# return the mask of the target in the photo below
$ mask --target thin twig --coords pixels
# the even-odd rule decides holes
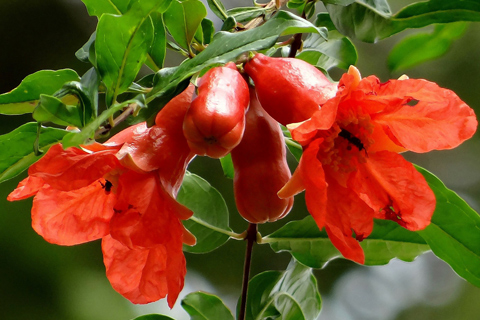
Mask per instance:
[[[96,139],[101,136],[106,134],[116,126],[127,119],[131,114],[133,114],[138,105],[134,103],[128,105],[128,106],[119,116],[114,119],[112,124],[107,124],[96,131],[94,136],[95,138]]]
[[[297,51],[301,48],[302,42],[302,33],[298,33],[294,35],[293,39],[294,39],[292,44],[291,45],[290,51],[288,57],[293,58],[296,56]],[[306,14],[304,9],[301,16],[304,19],[306,19]]]
[[[247,232],[245,239],[247,243],[245,258],[243,278],[242,288],[241,303],[238,320],[245,320],[246,310],[246,305],[248,286],[250,275],[251,264],[251,260],[253,245],[257,240],[257,224],[250,223]]]

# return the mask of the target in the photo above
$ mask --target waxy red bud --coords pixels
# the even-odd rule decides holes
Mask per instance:
[[[329,81],[327,77],[319,70],[305,61],[293,58],[273,58],[260,54],[256,54],[245,66],[245,71],[254,81],[258,98],[263,108],[276,120],[284,125],[291,123],[301,122],[311,118],[314,112],[319,110],[320,106],[335,95],[337,86]]]
[[[257,99],[253,89],[250,94],[251,99],[249,111],[246,116],[246,127],[242,141],[231,153],[235,172],[234,181],[234,192],[237,208],[242,217],[252,223],[262,223],[275,221],[285,216],[291,209],[293,205],[293,196],[282,200],[276,194],[290,178],[291,174],[286,161],[286,149],[282,132],[277,122],[263,110]]]
[[[234,63],[230,63],[223,67],[216,67],[211,69],[199,80],[199,84],[197,96],[193,101],[185,117],[183,125],[183,132],[192,151],[199,155],[206,155],[213,158],[219,158],[224,156],[230,152],[240,141],[243,135],[245,124],[245,113],[248,108],[249,102],[249,93],[248,86],[242,75],[238,72]]]

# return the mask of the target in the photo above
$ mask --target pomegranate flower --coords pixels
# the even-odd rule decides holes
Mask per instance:
[[[477,121],[473,111],[453,92],[428,81],[403,78],[382,83],[374,75],[362,79],[356,67],[350,67],[348,73],[343,75],[339,83],[336,96],[327,101],[310,119],[300,123],[288,125],[294,139],[303,146],[304,151],[298,167],[291,179],[279,192],[279,197],[286,198],[304,190],[308,209],[320,229],[325,228],[333,244],[347,258],[363,264],[365,260],[363,251],[359,243],[372,232],[374,218],[392,220],[411,231],[423,229],[429,224],[435,208],[436,201],[432,191],[421,174],[398,153],[408,150],[416,152],[454,148],[474,134],[477,126]]]
[[[61,245],[74,245],[101,238],[107,276],[114,289],[134,303],[148,303],[168,296],[169,307],[173,306],[182,288],[186,271],[182,243],[195,244],[195,239],[183,226],[180,220],[189,218],[193,213],[175,200],[188,163],[194,156],[183,136],[182,123],[193,92],[192,86],[172,100],[158,115],[155,126],[148,128],[142,123],[124,130],[105,143],[63,150],[60,144],[52,146],[40,160],[29,168],[29,176],[9,195],[8,200],[13,201],[33,196],[32,223],[34,230],[49,242]]]

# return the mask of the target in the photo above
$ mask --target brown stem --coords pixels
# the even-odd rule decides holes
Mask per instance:
[[[97,138],[108,133],[111,129],[127,119],[134,111],[137,107],[137,104],[133,103],[132,103],[117,117],[113,120],[113,125],[109,124],[105,125],[105,126],[98,129],[95,133],[94,137]]]
[[[246,232],[247,232],[245,239],[247,243],[245,258],[243,279],[242,288],[241,303],[238,320],[245,320],[246,310],[246,305],[248,286],[250,275],[251,264],[251,260],[253,245],[257,240],[257,224],[250,223],[248,228]]]
[[[290,50],[288,57],[293,58],[295,57],[297,52],[300,48],[302,43],[302,33],[298,33],[294,35],[293,39],[294,39],[292,44]],[[304,19],[306,19],[306,15],[305,11],[303,11],[301,17]]]

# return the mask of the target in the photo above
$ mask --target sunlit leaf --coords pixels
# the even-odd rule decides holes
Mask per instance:
[[[165,12],[164,17],[165,24],[168,30],[176,42],[185,49],[188,49],[197,30],[201,24],[202,20],[206,17],[207,13],[206,8],[200,0],[188,0],[180,1],[174,0],[167,11]]]
[[[469,282],[480,287],[480,216],[462,199],[454,192],[446,188],[444,184],[434,175],[422,168],[416,167],[424,176],[435,194],[437,201],[436,209],[430,225],[425,229],[418,232],[425,240],[431,248],[434,254],[449,264],[455,272]]]
[[[0,95],[0,113],[9,115],[31,113],[37,104],[41,94],[51,95],[63,86],[64,83],[71,81],[76,81],[81,80],[75,71],[69,69],[57,70],[59,71],[45,70],[39,71],[26,77],[20,84],[20,85],[11,91]]]
[[[313,268],[321,268],[327,264],[330,260],[343,257],[340,253],[333,245],[328,238],[327,234],[324,230],[320,231],[312,217],[309,216],[302,220],[290,222],[264,239],[270,244],[273,250],[277,252],[284,251],[290,252],[297,260],[306,265]],[[365,254],[365,265],[383,265],[388,263],[392,259],[396,258],[405,261],[412,261],[418,256],[430,250],[424,239],[414,232],[409,231],[403,228],[394,222],[385,220],[375,220],[374,229],[370,236],[362,241],[361,244]]]
[[[299,320],[316,320],[319,315],[321,308],[321,301],[317,286],[317,282],[313,274],[311,269],[303,265],[292,260],[285,272],[275,271],[267,271],[259,274],[250,280],[247,296],[247,301],[246,320],[260,320],[267,319],[288,320],[292,319]]]
[[[81,0],[85,5],[90,16],[95,16],[99,17],[103,14],[122,14],[126,12],[130,3],[130,0]]]
[[[181,305],[190,316],[190,320],[235,320],[231,312],[225,305],[220,298],[214,295],[203,292],[194,292],[189,294],[182,300]]]
[[[388,59],[388,68],[393,71],[410,68],[420,64],[440,57],[446,53],[452,45],[453,41],[461,37],[464,33],[468,24],[465,22],[456,22],[458,23],[444,24],[438,24],[432,33],[421,33],[406,37],[400,42],[390,51]]]
[[[21,126],[9,133],[0,136],[0,161],[0,182],[10,179],[21,173],[38,160],[42,156],[34,154],[34,144],[37,137],[38,123],[32,122]],[[60,142],[63,137],[67,134],[67,131],[59,129],[46,127],[41,127],[38,143],[39,149],[45,152],[54,144]]]
[[[165,26],[163,19],[163,14],[157,12],[151,13],[151,18],[153,23],[154,29],[154,39],[151,47],[149,51],[149,54],[154,63],[157,70],[163,68],[165,60],[166,52],[166,48],[167,42]]]
[[[128,12],[121,16],[106,14],[102,15],[98,23],[95,47],[98,68],[103,82],[107,88],[107,103],[109,106],[114,103],[118,95],[124,92],[134,80],[138,72],[145,61],[149,50],[153,40],[153,26],[149,15],[157,10],[162,3],[156,0],[142,0],[144,1],[134,3]]]
[[[220,193],[205,180],[197,175],[187,172],[184,179],[182,186],[176,199],[195,213],[189,220],[183,222],[185,227],[197,237],[197,244],[194,246],[184,246],[184,251],[195,253],[203,253],[211,251],[224,244],[229,239],[229,235],[224,234],[232,231],[229,227],[229,218],[228,209],[224,200]]]

